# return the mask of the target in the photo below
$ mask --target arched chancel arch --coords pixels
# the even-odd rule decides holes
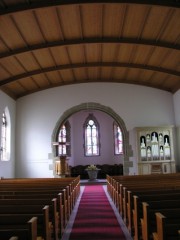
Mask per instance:
[[[57,122],[52,134],[52,142],[56,142],[56,137],[60,126],[72,115],[77,112],[84,110],[98,110],[106,113],[112,117],[118,124],[120,127],[122,131],[123,141],[123,147],[124,157],[123,161],[124,175],[128,175],[129,173],[129,168],[132,167],[132,162],[129,161],[129,157],[132,156],[132,152],[131,147],[129,144],[129,134],[126,128],[125,124],[123,120],[114,110],[109,107],[102,105],[98,103],[90,102],[86,103],[83,103],[75,106],[71,108],[64,112],[62,116],[61,115],[59,119]],[[55,146],[52,146],[53,156],[55,156]]]

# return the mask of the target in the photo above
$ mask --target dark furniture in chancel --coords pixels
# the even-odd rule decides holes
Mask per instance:
[[[107,174],[111,176],[114,176],[123,175],[123,165],[121,164],[116,164],[112,165],[108,164],[103,164],[101,165],[96,165],[96,167],[101,170],[99,170],[97,178],[100,179],[105,179]],[[87,165],[79,165],[75,166],[70,166],[70,169],[71,177],[75,177],[80,175],[80,178],[83,179],[89,179],[88,174],[86,170],[86,168],[89,166]]]

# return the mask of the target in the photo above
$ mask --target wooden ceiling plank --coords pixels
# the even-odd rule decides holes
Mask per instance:
[[[7,94],[9,96],[13,99],[16,100],[17,98],[17,90],[16,93],[14,87],[12,92],[10,88],[9,90],[9,86],[2,86],[1,88],[0,86],[0,90]]]
[[[155,47],[154,46],[150,48],[147,56],[144,62],[145,65],[149,65],[148,64],[155,50]]]
[[[180,71],[180,52],[174,51],[168,51],[167,49],[166,53],[167,51],[167,55],[164,57],[164,61],[162,61],[162,64],[161,64],[163,68],[177,69],[175,70]]]
[[[51,48],[51,50],[56,61],[57,65],[64,65],[69,63],[69,61],[65,47],[61,48]]]
[[[51,81],[51,86],[53,86],[61,83],[62,85],[62,83],[59,78],[59,76],[57,72],[49,72],[48,71],[47,76]]]
[[[164,83],[168,80],[169,76],[169,74],[165,74],[167,75],[159,81],[158,87],[160,88],[164,88]],[[151,78],[151,80],[152,80],[152,79]]]
[[[2,40],[3,42],[10,51],[4,52],[0,52],[0,58],[9,57],[11,56],[33,51],[39,50],[51,47],[51,48],[56,47],[62,47],[72,45],[78,45],[91,44],[104,43],[121,44],[125,43],[129,44],[142,45],[152,46],[166,48],[177,50],[180,50],[180,44],[176,44],[176,45],[170,43],[158,41],[148,40],[143,39],[139,40],[134,38],[108,38],[104,37],[103,39],[94,37],[94,38],[74,39],[73,40],[59,41],[49,42],[32,45],[27,47],[23,47],[14,49],[11,49],[3,39]]]
[[[77,69],[79,68],[75,69],[74,68],[74,73],[76,77],[77,80],[78,78],[78,82],[81,82],[85,80],[86,78],[87,80],[87,71],[86,73],[87,69],[86,68],[82,69]]]
[[[17,1],[17,4],[12,5],[8,4],[8,1],[10,0],[4,0],[5,4],[6,2],[7,7],[5,8],[0,9],[0,15],[3,15],[15,12],[25,11],[34,9],[46,7],[58,6],[73,5],[78,4],[97,3],[118,3],[123,4],[121,3],[138,4],[142,4],[158,6],[162,6],[178,8],[180,7],[180,5],[179,1],[175,1],[169,0],[170,1],[164,0],[155,1],[149,0],[124,0],[79,0],[81,1],[73,0],[60,0],[52,1],[48,0],[40,1],[34,1],[29,4],[28,3],[20,4]]]
[[[18,32],[17,33],[17,29],[11,17],[10,16],[6,16],[2,18],[1,17],[0,24],[0,35],[2,40],[9,50],[10,49],[19,48],[23,46],[24,48],[24,42],[22,38]]]
[[[4,51],[1,50],[0,53],[1,55],[1,52],[7,52],[11,54],[11,50],[12,50],[5,41],[2,37],[3,36],[0,36],[0,40],[5,47],[7,49]]]
[[[116,38],[120,37],[119,34],[119,30],[122,23],[121,22],[123,9],[124,3],[123,5],[119,4],[103,4],[104,9],[103,10],[103,38],[106,37],[118,37]]]
[[[20,94],[26,94],[27,92],[28,91],[24,90],[24,88],[20,85],[18,81],[16,82],[11,83],[4,87],[9,90],[8,91],[13,94],[14,98],[16,99],[18,98]]]
[[[35,45],[42,42],[43,44],[43,40],[42,35],[38,27],[35,17],[33,13],[35,11],[29,11],[26,13],[24,12],[13,15],[12,15],[14,19],[16,22],[16,24],[23,35],[24,39],[26,40],[26,42],[29,46],[34,45]],[[23,47],[23,44],[21,44],[21,47]]]
[[[164,34],[166,27],[167,29],[167,26],[171,19],[173,15],[174,11],[175,10],[170,8],[166,16],[165,17],[159,32],[158,33],[157,37],[156,35],[156,40],[157,42],[160,38],[161,40],[161,36]]]
[[[88,5],[83,5],[82,7],[83,25],[85,26],[84,29],[84,37],[87,38],[97,37],[102,39],[102,5],[94,4],[86,4]]]
[[[73,77],[71,69],[65,69],[61,71],[61,74],[63,78],[64,83],[66,84],[71,83],[75,83],[73,79]]]
[[[158,67],[161,67],[161,65],[166,58],[164,57],[168,56],[168,51],[166,51],[162,49],[154,48],[152,52],[151,50],[151,54],[148,61],[147,65],[154,65]]]
[[[7,70],[1,62],[0,64],[0,73],[1,71],[0,77],[0,81],[7,78],[12,77],[12,73],[8,71],[8,68]]]
[[[42,29],[39,21],[38,16],[37,16],[35,11],[32,11],[35,21],[40,32],[43,40],[45,44],[46,42],[47,44],[47,42],[46,38]]]
[[[180,36],[178,28],[179,14],[179,7],[162,7],[158,4],[146,4],[150,1],[145,1],[139,0],[138,4],[133,0],[131,2],[123,1],[85,1],[81,2],[65,0],[53,1],[47,0],[30,2],[42,2],[38,7],[31,8],[28,0],[7,0],[3,0],[6,4],[8,8],[27,5],[32,9],[25,11],[21,11],[2,16],[2,23],[0,23],[0,29],[2,40],[0,39],[0,62],[6,69],[0,68],[0,86],[4,84],[7,87],[18,81],[26,86],[27,81],[29,84],[28,88],[23,90],[24,96],[27,93],[51,87],[55,85],[60,85],[91,81],[104,81],[105,72],[112,74],[110,77],[113,81],[120,82],[143,84],[172,92],[175,85],[178,86],[178,80],[180,75],[179,56],[180,44],[179,40]],[[42,82],[42,84],[35,80],[37,75]],[[41,9],[40,5],[49,2],[49,5],[44,5]],[[7,72],[7,68],[12,73],[11,75]],[[4,8],[0,4],[0,11]],[[114,28],[112,26],[113,21],[115,21]],[[33,36],[29,38],[31,31]],[[51,28],[53,33],[51,38]],[[114,49],[119,50],[114,53]],[[50,20],[47,25],[48,17]],[[18,89],[16,94],[19,96]],[[5,29],[8,25],[8,31]],[[165,79],[163,83],[161,79]],[[23,61],[23,58],[28,60]]]
[[[136,5],[130,4],[132,5],[128,5],[127,8],[125,15],[125,20],[124,22],[123,35],[121,36],[130,38],[135,38],[139,39],[139,36],[140,32],[141,32],[145,17],[145,13],[147,12],[147,6],[145,5]]]
[[[84,64],[87,64],[87,56],[86,45],[83,45],[84,61]],[[89,69],[85,68],[86,76],[85,80],[86,78],[88,80],[89,79],[88,70]]]
[[[63,79],[60,71],[57,71],[57,72],[59,76],[59,78],[62,84],[64,83],[64,80]]]
[[[26,39],[20,29],[17,23],[16,22],[14,17],[12,16],[14,15],[10,15],[10,18],[14,25],[17,30],[17,32],[27,47],[28,47],[28,41],[27,43]]]
[[[7,69],[12,75],[13,76],[20,74],[24,72],[24,67],[22,67],[22,66],[18,61],[17,62],[15,57],[14,57],[9,59],[6,58],[1,60],[1,64],[6,68],[4,69]],[[1,78],[1,73],[0,76]]]
[[[1,63],[0,64],[1,67],[8,75],[13,76],[13,74],[12,74],[10,70],[9,72],[9,69]]]
[[[32,54],[34,58],[35,61],[39,67],[39,73],[43,73],[49,85],[51,85],[50,81],[47,76],[46,73],[46,71],[44,72],[40,63],[34,53],[32,51]],[[31,76],[30,74],[29,76]]]
[[[129,56],[129,61],[127,62],[132,63],[136,55],[137,50],[138,46],[136,45],[134,45],[131,51],[130,58]]]
[[[32,77],[32,78],[34,82],[38,87],[39,85],[39,90],[43,90],[42,89],[51,87],[53,84],[50,86],[47,80],[44,76],[44,74],[39,74]]]
[[[102,44],[102,53],[101,62],[118,62],[117,58],[119,54],[119,51],[120,45],[112,44],[114,45],[108,44]]]
[[[33,79],[32,77],[26,77],[28,78],[22,79],[18,81],[21,86],[25,89],[25,92],[34,91],[39,91],[39,88],[37,84]]]
[[[128,4],[124,5],[122,16],[121,27],[119,31],[119,38],[123,38],[124,34],[124,30],[125,26],[126,18],[128,10],[128,5],[126,5]]]
[[[65,39],[64,36],[64,31],[63,27],[60,13],[58,8],[56,8],[56,13],[59,25],[59,30],[61,35],[60,38],[61,36],[63,43]]]
[[[80,28],[79,33],[80,31],[80,38],[83,39],[84,38],[83,27],[83,21],[82,10],[80,5],[78,5],[77,8],[77,12],[79,24],[78,24]]]
[[[81,27],[79,21],[79,12],[76,10],[78,9],[76,5],[71,5],[67,7],[65,6],[63,6],[59,7],[59,10],[61,18],[61,23],[63,28],[64,34],[65,39],[72,39],[79,38],[80,34],[80,29]]]
[[[141,26],[139,29],[138,37],[136,38],[141,39],[146,25],[147,25],[148,19],[151,12],[152,6],[147,6],[147,8],[145,10]]]
[[[165,79],[164,83],[163,81],[163,86],[164,86],[170,89],[171,93],[172,92],[174,91],[174,87],[175,89],[180,83],[180,82],[179,78],[175,77],[173,77],[169,75],[169,77]]]
[[[180,41],[178,41],[179,37],[179,33],[178,29],[180,29],[180,19],[179,21],[180,15],[180,9],[174,9],[173,15],[172,16],[170,20],[167,24],[164,32],[161,36],[161,41],[171,42],[173,44],[171,45],[175,45],[179,43],[180,43]]]
[[[154,66],[146,66],[142,64],[137,64],[119,63],[112,63],[105,62],[107,63],[103,63],[93,62],[95,63],[81,64],[77,64],[63,65],[55,67],[50,67],[42,69],[37,69],[37,70],[10,77],[11,78],[5,79],[0,81],[0,86],[4,85],[17,80],[28,77],[38,74],[42,73],[46,74],[46,72],[48,72],[60,70],[68,70],[74,68],[82,68],[86,67],[88,68],[101,67],[107,67],[107,66],[111,67],[122,68],[122,67],[129,68],[137,68],[151,71],[155,71],[165,73],[176,76],[180,76],[180,72],[178,72],[175,70],[165,69]]]
[[[72,64],[72,62],[71,57],[67,46],[66,49],[66,50],[69,61],[70,64]],[[76,76],[75,76],[73,68],[70,70],[72,71],[73,79],[75,82],[77,81]]]
[[[58,17],[58,11],[56,7],[52,8],[46,8],[38,9],[34,11],[36,15],[37,20],[41,29],[41,31],[43,35],[47,42],[55,41],[60,40],[64,40],[62,34],[61,28],[60,27],[60,23]]]

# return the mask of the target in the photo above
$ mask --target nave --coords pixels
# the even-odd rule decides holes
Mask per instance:
[[[77,239],[102,240],[106,239],[109,240],[115,239],[122,240],[131,240],[132,238],[127,228],[122,219],[122,218],[109,195],[107,191],[107,186],[103,180],[100,184],[96,185],[87,182],[86,186],[81,186],[80,194],[65,230],[62,240],[73,240]],[[84,196],[86,203],[84,203],[85,206],[80,208],[81,204],[83,204],[83,201],[82,196],[85,195],[87,196]],[[106,214],[105,212],[108,212],[109,209],[110,214]],[[95,212],[94,216],[92,217],[94,210]],[[101,195],[103,195],[104,199],[101,198]],[[84,222],[88,222],[87,224],[82,223]],[[84,214],[82,214],[82,211],[84,211]],[[84,192],[86,188],[86,193]],[[90,204],[87,203],[90,202]],[[81,214],[79,212],[81,211]]]

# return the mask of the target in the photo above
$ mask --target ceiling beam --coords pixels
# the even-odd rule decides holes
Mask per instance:
[[[121,67],[128,68],[136,68],[140,69],[147,70],[164,73],[176,76],[180,76],[180,72],[173,70],[163,68],[152,66],[146,66],[142,64],[137,64],[121,63],[103,62],[105,63],[97,62],[91,62],[93,63],[81,64],[75,64],[61,65],[49,67],[28,72],[11,77],[0,81],[0,86],[2,86],[15,81],[25,78],[40,74],[51,72],[55,71],[68,70],[79,68],[83,68],[100,67],[106,67],[123,68]]]
[[[10,57],[19,54],[25,53],[42,49],[57,47],[62,47],[67,46],[91,44],[107,44],[111,43],[118,44],[126,44],[143,45],[157,47],[166,48],[176,50],[180,50],[180,44],[173,44],[168,42],[158,41],[148,40],[144,39],[140,40],[133,38],[110,38],[106,37],[104,38],[91,38],[79,39],[60,41],[55,41],[38,44],[32,45],[27,47],[19,48],[10,51],[2,52],[0,54],[0,58]]]
[[[19,3],[11,5],[8,5],[8,3],[6,8],[4,8],[0,9],[0,15],[3,15],[17,12],[31,10],[35,9],[40,8],[55,6],[67,5],[84,4],[103,3],[101,4],[108,3],[112,4],[115,3],[137,4],[150,5],[154,5],[178,8],[180,7],[180,3],[179,0],[132,0],[58,0],[54,1],[50,0],[46,0],[42,1],[32,1],[34,2],[27,1],[23,3]]]

